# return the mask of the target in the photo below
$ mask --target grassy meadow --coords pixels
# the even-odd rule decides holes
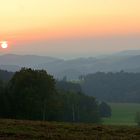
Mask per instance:
[[[112,116],[111,118],[103,119],[103,124],[112,125],[138,125],[135,122],[135,116],[136,112],[140,111],[140,104],[128,103],[110,103],[109,105],[111,106],[112,110]]]
[[[140,136],[140,127],[132,126],[112,126],[102,125],[88,124],[64,123],[48,122],[32,121],[4,120],[0,120],[0,140],[133,140],[139,140]]]

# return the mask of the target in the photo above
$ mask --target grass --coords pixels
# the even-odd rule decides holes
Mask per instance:
[[[111,103],[110,105],[112,109],[112,116],[111,118],[103,119],[103,124],[112,125],[138,125],[135,122],[135,116],[136,112],[140,111],[140,104],[128,103]]]
[[[129,140],[133,139],[135,140],[139,140],[140,136],[140,129],[139,127],[125,126],[104,126],[92,124],[82,124],[66,123],[46,122],[34,121],[30,121],[10,120],[0,120],[0,140]]]

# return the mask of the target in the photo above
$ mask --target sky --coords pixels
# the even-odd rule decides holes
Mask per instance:
[[[0,53],[7,53],[30,54],[46,55],[55,56],[65,57],[78,56],[91,56],[96,54],[100,54],[113,52],[130,49],[140,49],[140,7],[140,0],[0,0],[0,41],[8,41],[8,49],[0,49]]]

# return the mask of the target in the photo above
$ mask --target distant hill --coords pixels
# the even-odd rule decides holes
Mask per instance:
[[[52,74],[57,78],[62,79],[65,75],[70,80],[77,79],[81,75],[85,75],[90,73],[103,72],[117,72],[122,70],[130,72],[140,72],[140,54],[139,56],[140,51],[136,50],[137,51],[134,50],[130,51],[125,51],[110,55],[103,57],[99,58],[101,57],[96,58],[94,57],[84,58],[84,57],[67,60],[47,56],[27,55],[18,55],[12,54],[0,55],[0,69],[12,71],[16,71],[18,70],[22,67],[30,67],[36,69],[43,69],[47,70],[50,74]]]
[[[128,55],[140,55],[140,50],[124,50],[126,51],[122,51],[115,54],[118,55],[123,55],[121,56]]]
[[[51,57],[44,56],[30,55],[24,55],[8,54],[4,54],[6,55],[1,55],[0,58],[0,64],[3,65],[16,65],[21,67],[23,66],[27,67],[31,67],[36,66],[40,64],[53,62],[57,60],[61,60],[60,59]]]
[[[7,70],[13,72],[18,71],[22,68],[21,67],[14,65],[2,65],[4,64],[0,65],[0,69],[3,70]]]

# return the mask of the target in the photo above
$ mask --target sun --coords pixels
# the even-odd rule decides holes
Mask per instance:
[[[8,44],[7,41],[2,41],[1,44],[1,48],[5,49],[8,48]]]

